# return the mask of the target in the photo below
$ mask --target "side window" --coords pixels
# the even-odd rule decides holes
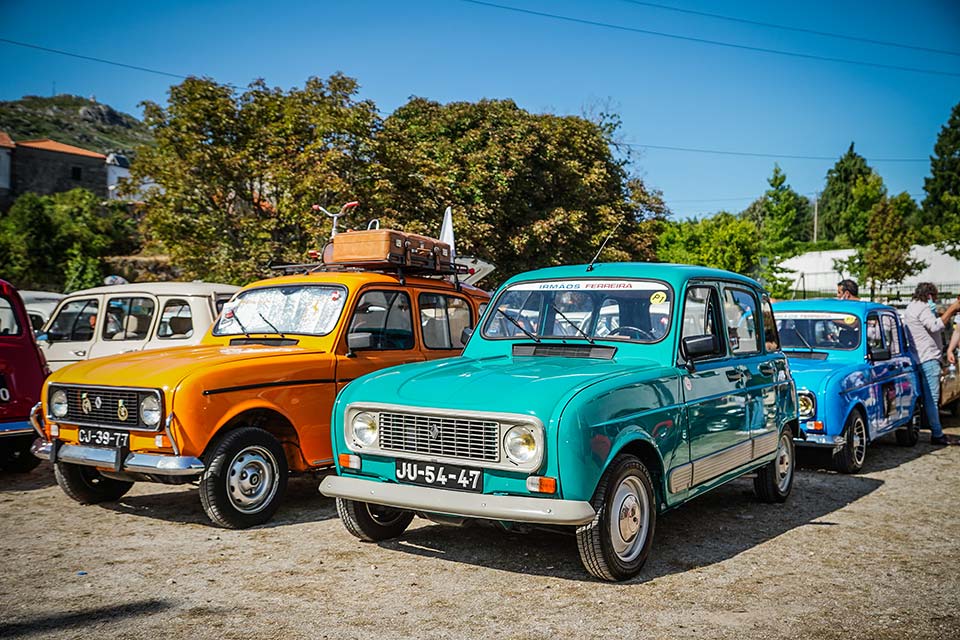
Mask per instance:
[[[6,297],[0,296],[0,335],[16,335],[20,333],[20,324],[18,321],[11,302]]]
[[[722,340],[720,336],[718,315],[719,309],[719,301],[716,290],[709,286],[692,286],[687,291],[684,303],[681,338],[687,338],[711,336],[713,340],[714,355],[720,355],[724,352]]]
[[[764,294],[761,305],[764,329],[765,350],[769,353],[780,350],[780,343],[774,315],[769,297]]]
[[[73,341],[86,342],[93,339],[99,306],[97,299],[79,299],[70,301],[61,307],[56,316],[51,323],[47,338],[52,342],[63,341]]]
[[[757,302],[753,294],[745,289],[726,287],[724,291],[724,307],[727,332],[732,353],[736,355],[752,354],[760,351],[758,334],[756,324],[757,312]]]
[[[157,333],[157,337],[163,339],[185,339],[191,337],[193,333],[192,311],[188,303],[184,300],[174,299],[166,302],[163,308]]]
[[[415,345],[409,296],[404,292],[394,291],[368,291],[361,296],[355,309],[348,333],[369,333],[371,337],[370,350],[401,350],[412,349]]]
[[[106,340],[143,340],[147,338],[155,310],[155,304],[152,299],[143,297],[121,297],[108,300],[102,331],[102,337]]]
[[[463,329],[471,326],[471,313],[468,303],[461,298],[436,294],[424,293],[419,295],[420,319],[425,348],[434,349],[445,349],[460,348],[464,346],[460,339]]]
[[[883,348],[883,338],[878,317],[875,315],[869,315],[866,322],[867,336],[867,340],[868,350],[879,349]]]
[[[900,337],[895,318],[888,314],[883,314],[881,317],[882,328],[886,344],[890,350],[891,356],[896,356],[901,354],[901,350]]]

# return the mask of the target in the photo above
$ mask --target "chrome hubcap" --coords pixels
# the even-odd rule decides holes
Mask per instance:
[[[790,444],[788,436],[785,434],[781,436],[777,454],[778,487],[781,493],[785,492],[789,486],[792,475],[792,459],[790,451]]]
[[[624,479],[616,489],[610,515],[610,527],[613,549],[621,560],[629,562],[639,556],[643,549],[649,525],[649,505],[647,493],[641,481],[635,477],[631,476]]]
[[[278,466],[272,453],[261,447],[249,447],[239,452],[230,464],[227,480],[228,496],[233,507],[244,513],[255,513],[268,504],[275,494],[277,489]]]
[[[853,436],[852,443],[854,459],[858,465],[863,463],[865,456],[865,447],[866,443],[865,426],[861,419],[858,418],[854,423],[853,428]]]

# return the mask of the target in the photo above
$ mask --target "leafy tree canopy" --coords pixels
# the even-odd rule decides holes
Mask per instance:
[[[759,260],[756,225],[751,221],[726,212],[721,212],[711,217],[698,220],[660,223],[663,228],[658,240],[657,256],[661,261],[705,266],[728,270],[747,275],[754,275]]]
[[[905,192],[891,198],[883,197],[871,208],[866,245],[861,251],[862,275],[870,288],[872,296],[876,288],[892,283],[898,283],[926,268],[926,263],[910,257],[910,250],[916,239],[916,234],[906,223],[916,212],[918,208],[913,199]]]
[[[925,179],[924,187],[926,194],[923,204],[922,215],[916,217],[915,228],[921,231],[921,242],[935,241],[939,249],[960,260],[960,103],[954,106],[947,122],[941,129],[934,147],[934,154],[931,158],[931,175]]]

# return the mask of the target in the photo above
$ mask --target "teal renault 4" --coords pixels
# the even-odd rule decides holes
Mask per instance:
[[[755,491],[764,502],[784,502],[791,491],[794,472],[794,438],[798,425],[795,388],[779,342],[769,299],[757,282],[734,273],[684,265],[612,263],[549,268],[515,276],[500,287],[460,357],[388,368],[356,379],[341,392],[334,405],[331,430],[338,475],[325,477],[319,491],[337,499],[338,513],[349,532],[365,541],[378,541],[401,536],[416,514],[439,522],[481,519],[512,527],[519,523],[562,526],[576,532],[581,559],[588,572],[601,579],[622,580],[638,575],[651,550],[657,515],[744,474],[753,473]]]

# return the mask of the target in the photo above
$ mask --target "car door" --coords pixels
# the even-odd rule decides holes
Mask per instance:
[[[134,294],[108,295],[106,302],[94,341],[90,348],[89,357],[98,357],[142,350],[148,342],[157,313],[157,301],[154,296],[143,293]]]
[[[386,367],[425,360],[413,324],[413,318],[419,316],[412,307],[410,294],[406,290],[378,288],[365,290],[358,297],[339,343],[337,359],[337,385],[338,391],[355,378]],[[350,347],[350,334],[364,339],[368,343],[360,347]]]
[[[880,320],[885,348],[891,353],[886,368],[888,372],[884,398],[886,403],[893,403],[890,408],[891,422],[886,428],[892,428],[903,424],[912,417],[915,402],[918,396],[917,380],[913,371],[913,366],[903,338],[903,330],[898,317],[892,311],[881,311]],[[883,363],[874,363],[878,366]]]
[[[87,358],[94,342],[97,327],[101,321],[100,314],[101,296],[85,296],[79,298],[67,299],[60,305],[47,327],[46,333],[40,335],[40,342],[50,369],[54,371],[64,366]]]
[[[750,461],[750,435],[746,417],[746,395],[742,365],[729,355],[719,287],[716,283],[699,282],[690,284],[685,292],[681,336],[681,360],[689,364],[681,371],[681,382],[684,395],[691,464],[689,484],[695,487]],[[692,360],[685,352],[684,339],[710,336],[715,346],[713,352]]]

